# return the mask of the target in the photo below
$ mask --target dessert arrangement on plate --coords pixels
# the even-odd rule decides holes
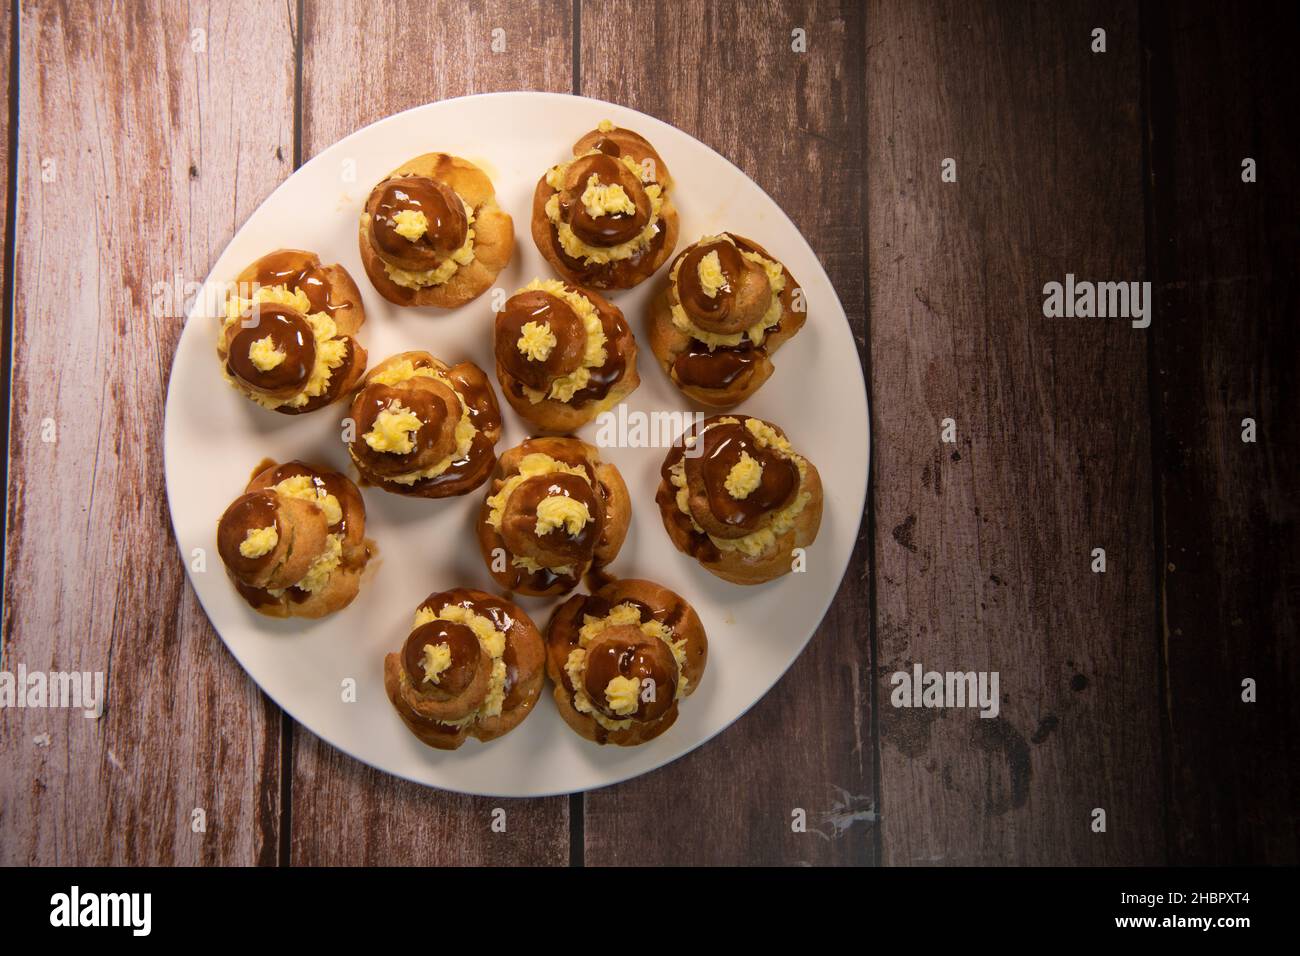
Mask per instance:
[[[413,508],[448,508],[461,496],[476,495],[477,513],[462,544],[478,551],[498,593],[456,585],[399,609],[403,621],[416,608],[403,642],[376,661],[391,708],[414,737],[437,751],[498,739],[528,720],[548,683],[562,723],[588,742],[635,747],[668,732],[705,677],[709,641],[691,598],[645,578],[647,567],[624,579],[609,573],[630,530],[634,504],[619,469],[573,432],[622,403],[638,386],[638,333],[683,401],[726,410],[685,429],[662,462],[655,501],[669,542],[696,562],[700,576],[753,586],[790,573],[793,554],[814,544],[820,525],[824,493],[816,467],[778,424],[735,410],[775,374],[774,356],[807,320],[801,289],[776,250],[730,231],[703,236],[679,251],[679,199],[664,157],[639,133],[604,122],[575,141],[571,156],[541,173],[528,222],[532,240],[555,274],[534,277],[481,317],[496,369],[423,350],[438,332],[368,366],[363,296],[352,276],[308,250],[270,249],[242,270],[226,303],[215,345],[222,375],[258,415],[314,415],[341,418],[350,474],[296,459],[278,465],[271,429],[262,460],[222,514],[214,512],[218,553],[233,588],[254,612],[276,618],[317,618],[342,612],[365,586],[384,541],[367,538],[365,496],[403,496]],[[356,234],[366,282],[386,301],[404,308],[458,309],[492,289],[514,253],[514,224],[482,163],[434,151],[405,161],[369,190]],[[542,630],[515,601],[516,596],[562,598]],[[624,314],[617,295],[648,281],[654,291],[645,314]],[[504,410],[521,421],[531,438],[500,451]]]

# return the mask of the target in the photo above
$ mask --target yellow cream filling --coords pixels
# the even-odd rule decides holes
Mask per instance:
[[[782,456],[795,462],[800,478],[800,489],[793,501],[775,514],[769,526],[740,537],[728,539],[709,535],[710,540],[722,551],[739,551],[747,557],[759,557],[769,554],[775,549],[778,539],[788,532],[811,499],[811,492],[803,488],[807,473],[807,461],[793,452],[790,442],[761,420],[751,418],[745,421],[745,426],[754,436],[760,447],[771,447]],[[670,471],[670,481],[677,489],[675,500],[679,511],[690,519],[694,530],[700,533],[706,533],[691,514],[684,461],[678,461]],[[710,424],[709,428],[738,421],[732,417]]]
[[[431,467],[385,479],[404,485],[412,485],[418,481],[436,476],[446,471],[454,461],[465,459],[468,454],[477,430],[472,421],[469,408],[452,382],[443,372],[431,367],[416,368],[410,360],[404,359],[367,378],[369,383],[377,383],[392,387],[416,377],[424,377],[436,379],[448,387],[457,397],[461,405],[461,415],[455,430],[457,446],[454,452]]]
[[[376,417],[372,427],[362,438],[373,451],[384,453],[409,454],[414,448],[413,435],[419,431],[423,424],[416,414],[398,401],[394,401],[380,412]]]
[[[272,370],[281,364],[286,358],[286,353],[276,347],[272,337],[268,335],[253,342],[249,350],[249,360],[255,367],[264,372]]]
[[[423,649],[421,667],[424,672],[424,681],[435,684],[439,683],[440,675],[451,666],[452,653],[449,644],[445,642],[426,644]]]
[[[558,280],[537,279],[525,286],[520,292],[541,291],[556,297],[568,304],[583,324],[586,337],[583,361],[579,368],[554,380],[548,390],[543,391],[520,385],[531,404],[536,404],[548,398],[562,402],[569,402],[575,393],[586,387],[590,379],[591,369],[602,367],[608,359],[607,340],[599,314],[594,304],[584,296],[567,288],[564,283]]]
[[[243,557],[251,559],[262,557],[271,551],[278,543],[279,537],[277,527],[273,524],[259,529],[249,529],[239,547],[239,552]]]
[[[480,646],[492,660],[492,669],[489,678],[489,687],[484,701],[475,712],[460,720],[444,722],[449,726],[462,726],[480,719],[498,716],[502,711],[505,694],[506,666],[503,657],[506,644],[506,636],[504,632],[497,630],[490,619],[460,605],[447,605],[436,613],[424,606],[417,610],[412,627],[412,631],[430,622],[441,620],[466,626],[475,634]]]
[[[536,573],[542,570],[546,570],[556,575],[573,575],[575,571],[575,565],[566,565],[553,568],[545,568],[534,559],[524,556],[512,556],[511,561],[512,565],[532,573]]]
[[[682,671],[685,661],[685,639],[674,640],[674,631],[657,619],[641,623],[639,609],[630,602],[614,606],[603,618],[586,615],[580,629],[578,646],[572,649],[564,667],[574,689],[573,704],[577,712],[590,714],[606,730],[621,730],[632,724],[630,719],[611,719],[593,707],[583,682],[587,649],[599,633],[611,626],[639,625],[643,634],[661,640],[670,648],[678,669],[678,679],[675,699],[680,699],[685,693],[688,681]],[[625,713],[634,713],[640,688],[636,681],[631,681],[633,688],[633,704]],[[620,712],[609,695],[610,685],[606,686],[606,694],[615,712]]]
[[[524,324],[521,328],[521,334],[516,343],[517,350],[531,361],[545,362],[558,342],[554,333],[547,324],[531,321]]]
[[[444,284],[463,266],[470,264],[475,258],[474,246],[475,232],[472,226],[475,221],[472,208],[462,200],[468,227],[465,242],[445,260],[435,268],[424,271],[413,271],[403,270],[383,260],[383,267],[388,276],[396,285],[416,290]],[[368,227],[369,221],[369,214],[362,213]]]
[[[273,286],[258,286],[254,291],[251,299],[245,299],[233,294],[226,301],[226,317],[224,323],[225,328],[252,318],[254,306],[265,304],[285,306],[305,315],[310,312],[310,301],[306,294],[297,288],[290,290],[285,284]]]
[[[298,475],[286,479],[273,486],[271,490],[276,494],[308,501],[315,503],[323,510],[327,525],[332,526],[342,520],[341,506],[336,496],[328,493],[320,486],[316,485],[309,475]]]
[[[424,235],[428,228],[428,220],[424,211],[405,209],[399,211],[393,216],[394,230],[404,238],[413,243],[417,241]]]
[[[762,465],[747,453],[742,451],[740,458],[730,470],[725,480],[725,489],[734,499],[743,500],[760,485],[762,477]]]
[[[531,453],[520,459],[518,473],[509,477],[498,492],[487,499],[489,510],[487,522],[499,532],[508,500],[521,483],[530,478],[552,474],[567,474],[579,476],[590,485],[590,478],[582,467],[569,465],[543,453]]]
[[[718,252],[714,250],[701,258],[697,266],[697,274],[701,284],[702,291],[710,298],[715,298],[720,291],[729,290],[727,278],[722,268]]]
[[[783,306],[779,297],[786,287],[786,277],[781,265],[752,252],[740,250],[743,257],[761,266],[767,277],[772,296],[769,306],[762,318],[747,329],[737,333],[721,334],[710,332],[700,328],[692,321],[678,301],[673,303],[670,309],[673,325],[681,331],[704,343],[711,351],[719,347],[737,347],[747,338],[755,345],[761,345],[769,329],[778,323],[783,313]],[[682,261],[678,260],[669,276],[676,298],[676,284]],[[708,294],[708,285],[705,281],[705,270],[704,261],[717,253],[712,252],[700,261],[700,278]],[[699,243],[710,243],[718,241],[732,242],[729,236],[704,237]],[[721,274],[720,263],[717,271]],[[716,290],[710,294],[716,295]]]
[[[592,520],[588,507],[585,503],[562,495],[554,495],[544,498],[538,505],[535,533],[540,536],[562,527],[571,535],[577,535],[586,524]]]
[[[621,184],[601,184],[597,175],[593,173],[588,179],[586,187],[580,198],[588,215],[594,218],[610,215],[635,213],[636,209],[635,203],[628,197]]]
[[[289,399],[271,398],[248,390],[232,380],[223,366],[223,374],[230,383],[258,404],[271,410],[285,406],[298,408],[326,391],[332,371],[342,364],[347,352],[347,342],[336,338],[338,331],[335,322],[325,313],[310,313],[310,300],[300,289],[289,290],[285,285],[258,287],[251,300],[232,295],[227,301],[227,312],[223,330],[248,318],[256,305],[269,304],[282,305],[300,312],[312,330],[315,347],[315,362],[307,383],[303,390]],[[269,336],[256,342],[250,350],[250,361],[259,364],[252,351],[265,341],[269,350]],[[280,360],[274,360],[268,368],[272,368],[284,359],[282,354]]]
[[[342,550],[342,540],[340,534],[328,534],[326,541],[326,549],[312,564],[304,577],[295,585],[298,589],[309,592],[314,592],[324,587],[328,581],[331,575],[341,562]]]
[[[551,196],[544,208],[549,220],[555,225],[558,239],[566,254],[589,264],[600,264],[628,259],[646,247],[659,232],[659,219],[663,203],[662,186],[654,180],[653,174],[629,156],[621,156],[620,160],[642,183],[651,205],[650,216],[646,225],[638,235],[623,243],[608,247],[591,246],[577,236],[568,224],[561,221],[560,216],[558,191],[563,188],[565,174],[573,161],[563,163],[551,168],[546,175],[546,181],[557,193]],[[593,149],[575,160],[599,153]],[[620,193],[624,192],[620,186],[616,186]],[[591,189],[590,178],[587,189]]]
[[[639,705],[640,684],[637,679],[620,676],[613,677],[608,683],[604,692],[610,708],[614,713],[624,716],[635,713]]]

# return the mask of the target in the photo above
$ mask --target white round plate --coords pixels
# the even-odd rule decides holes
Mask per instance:
[[[654,500],[664,448],[604,448],[601,453],[619,468],[631,492],[634,520],[612,574],[657,580],[690,600],[702,619],[710,644],[707,672],[670,731],[639,748],[601,747],[576,736],[559,718],[548,685],[531,716],[515,731],[488,744],[472,739],[454,753],[428,749],[405,729],[384,694],[382,657],[402,645],[416,607],[428,594],[461,585],[498,592],[480,556],[472,527],[486,489],[448,500],[409,499],[366,487],[367,531],[379,553],[356,601],[323,621],[266,619],[239,599],[216,554],[216,521],[263,458],[313,460],[353,474],[339,432],[345,404],[295,418],[262,410],[223,383],[214,349],[221,304],[202,294],[191,310],[175,356],[166,403],[164,469],[174,529],[193,587],[217,631],[250,677],[295,720],[340,750],[388,773],[450,791],[523,798],[581,791],[627,780],[678,758],[726,728],[764,695],[792,664],[820,622],[847,567],[863,511],[868,473],[868,412],[856,345],[837,296],[812,250],[780,208],[734,165],[690,136],[652,117],[610,103],[558,94],[518,92],[467,97],[430,104],[379,121],[338,142],[295,172],[251,216],[214,265],[207,288],[228,284],[247,263],[281,246],[308,249],[348,269],[361,290],[368,318],[359,335],[373,364],[400,350],[423,349],[451,363],[470,358],[493,377],[491,291],[458,310],[404,309],[388,303],[371,286],[358,257],[357,221],[370,188],[406,159],[433,150],[459,155],[483,167],[495,184],[499,204],[515,218],[516,252],[496,284],[509,294],[535,277],[554,275],[531,241],[529,220],[535,184],[547,168],[571,156],[573,140],[606,118],[647,136],[668,164],[681,221],[679,249],[703,235],[730,230],[756,240],[787,265],[802,286],[809,311],[806,326],[779,352],[775,374],[741,411],[776,422],[820,471],[826,497],[820,535],[807,552],[807,571],[746,588],[718,580],[671,546]],[[640,341],[640,386],[627,403],[629,412],[698,411],[668,382],[646,343],[644,315],[667,267],[637,288],[612,295]],[[498,453],[527,438],[525,425],[501,399],[505,428]],[[516,600],[542,629],[558,600],[521,597]],[[356,702],[344,702],[343,686],[355,680]],[[195,571],[195,548],[207,553],[205,571]],[[594,423],[578,433],[595,444]]]

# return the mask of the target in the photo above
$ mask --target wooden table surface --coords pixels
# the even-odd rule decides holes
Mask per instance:
[[[113,4],[22,2],[0,22],[6,90],[4,392],[9,398],[2,669],[106,671],[108,706],[98,721],[64,709],[0,711],[0,862],[14,864],[583,864],[662,863],[887,864],[1294,862],[1298,855],[1297,470],[1300,459],[1296,269],[1300,204],[1293,135],[1297,83],[1284,3],[1245,11],[1221,4],[1082,2],[677,3],[649,0],[512,3],[124,2]],[[872,480],[858,548],[831,611],[799,662],[757,707],[714,741],[655,774],[583,796],[509,802],[449,795],[391,779],[341,755],[286,718],[241,671],[212,630],[189,588],[168,518],[161,461],[163,398],[182,319],[151,309],[156,284],[200,280],[246,217],[297,166],[358,127],[411,106],[470,93],[514,88],[573,92],[623,103],[676,125],[732,159],[788,212],[826,265],[858,338],[872,406]],[[889,675],[918,663],[935,670],[998,670],[1000,715],[891,707]],[[1066,277],[1153,282],[1154,322],[1043,318],[1043,284]],[[506,833],[490,827],[496,806],[507,808]],[[807,811],[807,833],[791,830],[795,807]],[[1242,419],[1255,419],[1258,440],[1242,442]],[[1244,158],[1256,160],[1257,182],[1242,182]],[[1093,573],[1093,549],[1105,548],[1106,573]],[[1244,679],[1256,681],[1258,701],[1242,702]]]

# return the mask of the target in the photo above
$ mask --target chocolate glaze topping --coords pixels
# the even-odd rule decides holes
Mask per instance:
[[[569,403],[576,407],[605,399],[609,392],[623,377],[626,371],[629,353],[633,340],[626,323],[619,314],[602,310],[599,314],[606,340],[606,361],[602,366],[590,369],[588,383],[581,389],[575,392]]]
[[[230,342],[227,360],[227,371],[235,378],[252,390],[265,393],[283,392],[287,390],[300,391],[308,382],[315,365],[316,353],[315,339],[311,328],[304,317],[294,309],[268,303],[262,303],[255,306],[251,315],[241,320],[241,326]],[[252,362],[248,353],[255,342],[269,336],[277,350],[285,352],[285,359],[273,368],[263,371]]]
[[[591,560],[603,526],[603,510],[592,487],[581,477],[561,472],[527,479],[517,486],[507,502],[502,524],[502,534],[512,552],[534,554],[539,563],[553,567],[585,563]],[[542,535],[536,534],[537,508],[543,500],[551,496],[570,498],[586,506],[591,519],[575,534],[571,534],[562,525]]]
[[[558,241],[554,244],[554,251],[566,267],[583,276],[583,283],[593,288],[601,289],[615,287],[632,280],[642,271],[645,263],[654,259],[664,244],[666,234],[664,228],[658,228],[648,243],[628,258],[602,263],[589,263],[569,255]]]
[[[477,637],[470,628],[464,625],[439,619],[424,624],[412,631],[404,645],[402,655],[404,669],[413,686],[423,693],[443,693],[450,697],[462,693],[473,679],[480,662],[481,650]],[[438,675],[437,684],[426,680],[423,664],[425,646],[446,643],[451,653],[451,665]]]
[[[528,387],[538,390],[547,390],[555,379],[574,371],[582,365],[586,346],[586,331],[584,323],[564,300],[539,289],[519,293],[507,300],[505,307],[497,317],[495,350],[497,359],[510,374]],[[540,362],[529,358],[520,351],[517,345],[524,325],[530,322],[548,326],[557,341],[545,361]]]
[[[682,513],[676,504],[677,488],[671,481],[671,473],[674,466],[684,458],[684,448],[680,441],[669,450],[661,469],[661,483],[656,492],[656,502],[667,521],[671,522],[687,540],[687,553],[701,562],[710,563],[718,561],[722,553],[708,535],[695,529],[689,516]]]
[[[432,604],[427,600],[423,606],[431,609],[436,613],[450,605],[460,606],[489,619],[495,629],[505,634],[505,645],[502,658],[506,668],[504,690],[503,713],[525,702],[527,693],[518,685],[517,653],[514,644],[514,638],[517,621],[513,608],[505,602],[495,598],[477,596],[467,589],[457,588],[435,596],[438,600]]]
[[[229,506],[220,519],[218,529],[218,548],[220,556],[233,573],[246,575],[253,574],[265,567],[274,555],[275,548],[258,558],[246,558],[239,550],[249,531],[275,525],[277,532],[284,533],[276,516],[277,509],[276,496],[268,490],[244,494]]]
[[[435,464],[456,448],[455,429],[461,412],[459,399],[448,389],[414,388],[400,389],[373,382],[361,392],[354,404],[354,418],[356,422],[356,437],[350,446],[355,458],[372,474],[383,477],[406,474]],[[373,427],[380,414],[399,402],[419,419],[421,424],[418,430],[410,434],[413,446],[411,451],[405,454],[377,451],[371,448],[364,437]]]
[[[649,222],[651,213],[650,201],[639,178],[620,161],[604,152],[575,159],[567,175],[574,185],[560,192],[560,218],[568,223],[577,237],[590,246],[612,247],[635,239]],[[635,206],[635,212],[591,216],[580,199],[592,175],[597,176],[597,182],[602,185],[619,185]]]
[[[346,302],[336,300],[333,295],[333,286],[322,267],[311,263],[311,258],[296,250],[284,250],[264,257],[260,262],[253,281],[262,286],[284,285],[291,290],[295,289],[305,294],[309,301],[311,314],[322,312],[332,317],[339,309],[349,307]]]
[[[726,389],[747,375],[766,353],[765,349],[747,343],[734,347],[717,347],[711,351],[704,343],[692,338],[686,349],[675,357],[672,368],[677,381],[684,385],[712,389]]]
[[[551,326],[557,337],[557,344],[545,364],[527,360],[516,346],[523,324],[528,321],[550,321],[555,312],[546,312],[543,319],[533,318],[533,313],[522,311],[512,312],[511,304],[524,296],[514,296],[498,319],[497,356],[502,365],[517,381],[507,385],[521,398],[524,394],[521,383],[538,391],[548,392],[554,380],[579,368],[585,353],[586,333],[581,321],[562,301],[543,293],[526,293],[540,295],[561,306],[573,316],[576,328],[571,339],[566,338],[555,324]],[[610,309],[598,309],[598,315],[606,340],[606,359],[603,365],[589,369],[588,382],[583,388],[576,390],[566,404],[576,407],[604,399],[626,373],[629,352],[633,343],[627,324],[618,312]],[[565,346],[572,352],[561,361],[555,355]]]
[[[358,360],[358,356],[353,338],[349,336],[342,339],[346,346],[342,362],[330,370],[330,376],[323,393],[309,399],[300,406],[281,405],[276,410],[288,414],[303,414],[332,403],[341,394],[343,387],[348,381],[354,367]]]
[[[488,380],[476,366],[466,363],[447,370],[444,374],[467,411],[476,431],[466,455],[455,459],[438,475],[421,479],[409,486],[386,481],[386,476],[405,474],[436,464],[455,450],[454,430],[461,413],[460,407],[446,408],[446,419],[439,424],[445,445],[438,443],[440,454],[425,454],[425,460],[418,459],[425,430],[421,428],[416,448],[407,456],[373,452],[362,438],[370,426],[361,427],[362,411],[357,413],[358,431],[353,447],[359,466],[364,466],[375,481],[393,490],[433,497],[457,493],[453,487],[464,483],[468,488],[483,478],[495,461],[494,443],[486,436],[500,427],[500,414]],[[415,395],[432,395],[434,390],[404,388],[400,384],[392,389],[392,397],[400,397],[403,404],[428,423],[424,410],[414,407],[421,401]],[[402,459],[414,464],[408,467],[397,467],[387,463],[375,468],[370,463],[372,459]],[[429,367],[427,359],[415,358],[412,362],[416,368]],[[363,390],[358,400],[381,386],[371,384]],[[379,408],[370,406],[376,416]]]
[[[678,296],[684,310],[702,327],[711,330],[710,324],[726,317],[735,299],[735,286],[746,267],[746,262],[737,246],[723,239],[707,244],[698,244],[684,253],[676,278]],[[712,298],[705,293],[699,277],[699,265],[702,259],[713,252],[717,252],[722,271],[728,281]]]
[[[707,430],[702,437],[703,454],[686,459],[685,467],[688,484],[693,490],[703,485],[711,514],[723,524],[745,530],[754,530],[763,516],[789,503],[798,489],[799,473],[796,465],[770,448],[761,448],[752,434],[740,423],[719,424]],[[732,467],[740,461],[743,452],[763,466],[759,485],[743,499],[735,499],[724,486]]]
[[[655,720],[664,715],[674,704],[678,677],[677,666],[670,648],[661,640],[645,635],[635,626],[619,626],[605,629],[588,645],[585,662],[584,687],[594,707],[611,719]],[[641,690],[638,696],[638,708],[631,714],[617,714],[610,706],[604,690],[615,676],[637,680]],[[653,681],[653,700],[645,700],[646,681]]]
[[[469,227],[463,204],[457,194],[445,183],[422,176],[403,176],[381,182],[372,192],[366,206],[371,218],[372,237],[376,246],[387,257],[411,263],[414,268],[426,270],[435,268],[465,243]],[[428,222],[426,232],[413,242],[397,232],[395,216],[402,211],[423,212]]]

